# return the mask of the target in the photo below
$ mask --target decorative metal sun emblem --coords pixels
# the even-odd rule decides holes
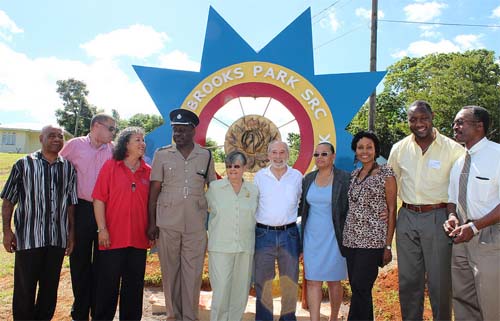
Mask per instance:
[[[275,140],[281,140],[280,132],[274,123],[265,117],[258,115],[247,115],[235,121],[229,128],[226,134],[224,147],[226,155],[234,150],[238,150],[244,152],[248,158],[247,170],[251,172],[255,172],[262,168],[267,166],[267,150],[269,143]]]

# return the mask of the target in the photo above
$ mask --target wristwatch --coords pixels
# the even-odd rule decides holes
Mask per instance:
[[[385,249],[390,250],[393,248],[389,245],[387,245],[386,244]]]

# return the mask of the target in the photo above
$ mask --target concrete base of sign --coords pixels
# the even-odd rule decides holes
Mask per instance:
[[[200,295],[199,312],[199,320],[201,321],[210,320],[210,309],[212,294],[211,292],[202,291]],[[149,301],[152,307],[152,314],[165,314],[165,303],[163,293],[156,293],[158,294],[153,294],[149,297]],[[255,297],[249,295],[249,298],[245,312],[242,321],[255,320]],[[309,312],[301,308],[301,303],[297,302],[297,320],[309,320]],[[330,313],[330,306],[328,302],[323,302],[321,305],[321,320],[328,320]],[[273,302],[275,319],[279,319],[279,312],[281,308],[280,298],[275,298]],[[343,304],[342,304],[339,315],[340,315],[340,320],[347,320],[348,306]]]

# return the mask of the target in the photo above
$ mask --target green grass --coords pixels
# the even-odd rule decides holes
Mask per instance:
[[[17,159],[21,158],[25,154],[18,154],[0,153],[0,191],[2,190],[7,180],[11,170],[12,166]],[[4,248],[2,243],[0,250],[0,279],[9,276],[13,275],[14,263],[14,253],[8,253]],[[12,295],[12,288],[9,286],[0,286],[0,304],[6,304],[9,302]],[[3,233],[0,229],[0,236],[3,241]],[[3,204],[2,200],[0,198],[0,206]],[[0,283],[4,283],[5,280],[1,280]]]

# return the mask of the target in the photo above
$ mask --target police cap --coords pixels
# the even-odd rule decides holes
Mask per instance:
[[[196,127],[199,123],[199,119],[197,115],[189,110],[185,109],[175,109],[170,112],[169,117],[170,117],[171,125],[190,125],[194,127]]]

